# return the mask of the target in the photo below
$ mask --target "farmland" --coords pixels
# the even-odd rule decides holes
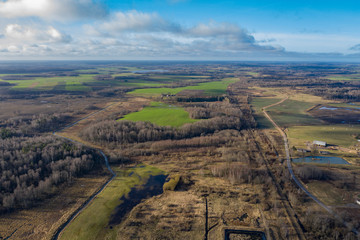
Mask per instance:
[[[312,126],[294,126],[289,129],[288,134],[290,141],[291,145],[303,146],[305,142],[311,142],[315,140],[324,141],[328,143],[328,144],[341,146],[348,147],[355,145],[357,141],[354,136],[355,133],[360,133],[360,125],[351,125],[343,124],[341,125],[334,125]]]
[[[221,81],[217,81],[211,82],[201,83],[195,86],[191,86],[175,88],[158,88],[142,89],[138,89],[128,93],[133,95],[150,96],[158,96],[162,94],[176,94],[184,90],[204,90],[203,94],[206,95],[211,96],[225,94],[227,89],[228,85],[237,81],[237,79],[230,78],[226,78]]]
[[[27,90],[32,90],[47,91],[59,89],[59,90],[76,91],[88,91],[92,89],[83,84],[96,81],[93,79],[94,75],[80,75],[76,77],[63,77],[39,78],[23,80],[7,80],[5,81],[15,85],[12,88],[12,90],[22,91]]]
[[[321,121],[313,117],[306,112],[306,110],[314,105],[314,103],[303,102],[289,99],[280,104],[270,108],[268,110],[269,113],[273,118],[280,126],[287,127],[297,125],[313,125],[320,124]]]
[[[189,113],[184,110],[183,108],[158,102],[152,102],[150,106],[146,107],[138,112],[131,113],[125,116],[120,120],[143,121],[149,121],[155,124],[162,126],[170,126],[177,127],[181,126],[186,123],[196,122],[197,120],[189,118]]]

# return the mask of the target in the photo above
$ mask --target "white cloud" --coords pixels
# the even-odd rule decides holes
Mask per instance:
[[[139,12],[134,10],[127,12],[118,12],[113,15],[110,20],[102,23],[99,27],[101,30],[105,31],[110,35],[125,31],[138,32],[158,32],[169,31],[171,32],[176,31],[180,31],[180,26],[176,24],[172,23],[161,18],[158,14],[154,13],[147,13]]]
[[[266,39],[272,39],[271,45],[280,45],[284,47],[287,51],[293,52],[316,53],[322,53],[337,52],[347,54],[351,53],[351,47],[360,42],[360,38],[352,36],[330,34],[314,33],[254,33],[253,35],[258,41],[260,45],[267,44]]]
[[[236,24],[212,22],[198,24],[189,28],[165,19],[155,13],[146,13],[133,10],[126,12],[116,12],[105,18],[97,19],[94,23],[85,25],[80,30],[78,25],[67,25],[57,22],[47,23],[41,20],[31,21],[27,19],[4,19],[0,24],[0,59],[6,59],[10,56],[19,58],[26,57],[55,57],[68,58],[137,59],[152,58],[213,59],[266,58],[271,59],[275,57],[303,58],[317,56],[325,58],[331,55],[300,54],[290,47],[292,43],[303,46],[303,49],[315,40],[319,43],[326,41],[326,37],[320,37],[315,34],[301,34],[295,35],[250,33],[245,29]],[[43,1],[44,5],[38,5],[30,6],[26,0],[9,0],[2,3],[0,0],[0,14],[4,9],[4,4],[8,3],[8,9],[13,4],[20,4],[23,8],[25,16],[37,16],[46,19],[60,19],[60,13],[71,8],[76,10],[67,13],[74,17],[84,16],[78,8],[81,4],[93,2],[89,0],[57,1],[63,8],[52,10],[53,6],[45,5],[56,0],[40,0],[36,3]],[[339,36],[331,36],[327,48],[332,44],[338,46]],[[360,42],[360,39],[346,40],[352,44],[346,47],[349,52],[351,47]],[[7,13],[7,17],[21,15],[18,10],[13,10]],[[55,17],[49,17],[50,13],[56,11]],[[70,2],[79,4],[70,7]],[[44,14],[44,9],[50,10]]]
[[[51,26],[46,27],[38,26],[31,26],[15,24],[8,24],[5,28],[3,34],[4,37],[0,40],[1,43],[18,44],[27,44],[50,43],[68,43],[72,40],[71,36],[63,33]]]
[[[91,0],[6,0],[0,2],[0,18],[13,18],[34,17],[38,17],[47,20],[57,20],[64,21],[76,19],[87,18],[97,18],[105,16],[107,12],[104,6],[98,2]]]

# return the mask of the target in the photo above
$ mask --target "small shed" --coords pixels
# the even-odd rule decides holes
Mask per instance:
[[[329,155],[331,153],[327,151],[320,151],[320,154],[325,155]]]
[[[313,141],[313,144],[316,145],[326,147],[327,143],[323,141],[318,141],[317,140]]]

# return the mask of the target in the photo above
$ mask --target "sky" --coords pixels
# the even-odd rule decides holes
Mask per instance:
[[[360,61],[360,1],[339,0],[286,0],[240,0],[236,1],[224,0],[220,1],[184,0],[68,0],[0,0],[0,60],[246,60],[281,61],[285,60],[308,61]]]

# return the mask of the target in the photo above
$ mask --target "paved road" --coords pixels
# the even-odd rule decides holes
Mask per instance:
[[[111,177],[98,191],[91,196],[74,212],[70,216],[65,223],[64,223],[57,229],[52,238],[53,240],[57,240],[60,235],[66,227],[70,224],[73,219],[91,203],[94,198],[100,194],[113,179],[116,175],[116,174],[111,168],[108,159],[104,153],[99,149],[97,149],[103,157],[104,159],[105,164],[112,176]],[[75,122],[68,125],[62,129],[56,132],[53,132],[53,135],[67,140],[78,144],[85,145],[72,139],[57,134],[79,123],[79,122],[89,118],[94,115],[99,113],[105,110],[111,106],[115,104],[115,103],[112,104],[100,110],[88,115],[85,117]]]
[[[284,142],[285,149],[287,162],[287,166],[291,175],[291,176],[294,181],[298,186],[300,188],[312,199],[320,206],[324,209],[339,221],[343,223],[343,224],[357,235],[359,236],[359,234],[357,230],[353,228],[338,215],[329,207],[322,202],[316,197],[308,191],[305,187],[297,178],[294,173],[292,168],[288,142],[287,136],[285,133],[270,116],[266,111],[268,107],[269,108],[282,103],[288,99],[288,97],[287,97],[276,103],[267,106],[262,109],[263,112],[265,116],[273,125],[280,133],[282,135]]]

